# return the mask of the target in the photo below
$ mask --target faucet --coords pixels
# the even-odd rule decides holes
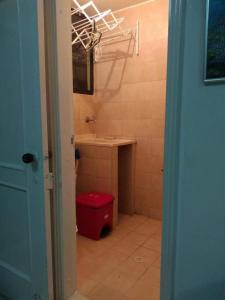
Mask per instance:
[[[91,116],[87,116],[85,119],[86,124],[87,123],[92,123],[90,122],[96,123],[96,117],[95,116],[89,117]]]

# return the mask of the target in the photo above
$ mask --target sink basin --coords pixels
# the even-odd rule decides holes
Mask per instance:
[[[95,137],[83,137],[81,138],[77,138],[76,140],[76,144],[96,145],[99,146],[106,146],[110,147],[126,145],[133,144],[137,143],[136,142],[136,140],[130,139],[120,139],[112,137],[105,137],[101,138]]]
[[[106,137],[102,138],[95,138],[93,139],[99,142],[105,142],[114,141],[117,139],[113,137]]]

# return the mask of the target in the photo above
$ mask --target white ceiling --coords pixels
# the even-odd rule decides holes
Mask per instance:
[[[113,11],[127,7],[133,5],[146,1],[144,0],[94,0],[94,3],[102,10],[112,9]],[[78,0],[79,3],[82,4],[89,2],[89,0]]]

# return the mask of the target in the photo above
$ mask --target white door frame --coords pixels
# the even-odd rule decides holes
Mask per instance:
[[[54,277],[55,299],[66,300],[70,297],[75,294],[76,288],[76,236],[75,203],[75,170],[74,147],[73,138],[74,134],[73,105],[72,72],[71,28],[70,13],[71,7],[71,0],[55,0],[53,1],[44,1],[45,19],[46,62],[47,76],[47,94],[49,107],[50,129],[50,140],[52,152],[52,161],[54,178],[53,201],[52,205],[53,213],[52,222],[53,220],[54,252]]]
[[[39,58],[40,80],[41,102],[42,125],[43,147],[43,152],[46,158],[44,162],[45,184],[45,209],[46,231],[47,258],[48,270],[48,274],[49,296],[49,300],[53,300],[54,298],[53,276],[52,253],[52,248],[51,213],[50,200],[49,177],[49,167],[48,150],[49,152],[48,145],[48,136],[47,113],[47,102],[46,77],[47,79],[45,60],[45,43],[44,20],[44,1],[37,1],[38,30],[39,32]]]

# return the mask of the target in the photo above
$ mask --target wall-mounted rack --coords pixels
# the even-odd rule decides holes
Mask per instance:
[[[136,40],[136,54],[139,55],[139,21],[137,21],[136,26],[132,28],[124,29],[120,28],[120,30],[114,32],[109,34],[109,33],[102,36],[100,43],[100,46],[104,46],[112,44],[113,42],[117,42],[132,38]]]
[[[114,14],[110,9],[102,12],[101,12],[92,0],[81,6],[77,0],[73,0],[74,5],[71,11],[72,15],[76,14],[80,14],[84,16],[84,19],[81,20],[72,24],[72,33],[73,37],[72,42],[72,46],[80,42],[87,51],[91,49],[98,45],[97,51],[101,53],[101,48],[114,42],[122,41],[125,39],[135,39],[136,45],[136,54],[139,55],[139,20],[137,23],[135,28],[129,28],[125,29],[121,26],[124,21],[124,17],[117,18]]]

